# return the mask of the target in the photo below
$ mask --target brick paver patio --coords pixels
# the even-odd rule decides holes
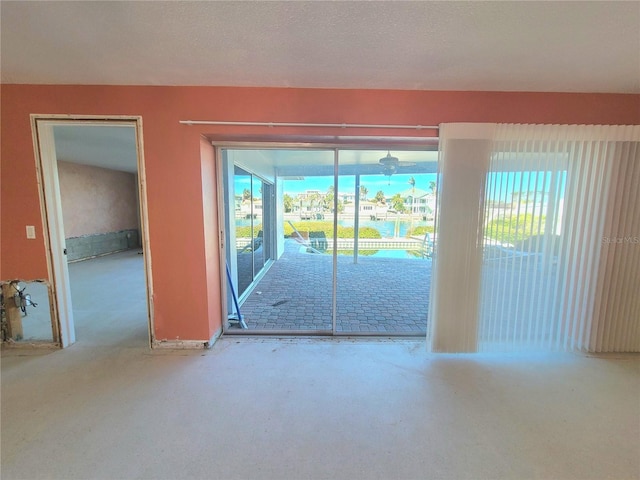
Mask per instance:
[[[345,333],[412,334],[421,335],[426,333],[429,294],[431,275],[431,260],[416,258],[384,258],[360,256],[357,265],[353,263],[353,256],[339,255],[337,274],[337,320],[336,331]],[[284,255],[273,264],[240,308],[249,330],[274,330],[331,331],[332,323],[332,254],[306,253],[306,248],[294,240],[286,239]]]

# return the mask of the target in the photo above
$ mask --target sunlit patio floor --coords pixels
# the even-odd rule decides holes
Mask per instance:
[[[412,334],[421,335],[426,333],[431,272],[431,260],[419,258],[385,258],[360,255],[356,264],[352,255],[338,255],[336,332],[360,334]],[[285,252],[269,269],[240,307],[241,312],[249,331],[281,331],[330,332],[332,328],[332,254],[307,253],[306,248],[294,240],[288,238],[285,242]]]

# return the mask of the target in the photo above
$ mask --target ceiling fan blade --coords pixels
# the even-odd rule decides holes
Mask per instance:
[[[389,151],[386,156],[380,159],[379,158],[379,163],[382,167],[382,173],[387,176],[391,177],[390,176],[397,172],[398,167],[409,167],[417,165],[415,162],[409,162],[399,161],[399,158],[392,156]]]
[[[390,152],[388,152],[388,154],[384,157],[380,159],[379,158],[379,163],[383,165],[392,164],[397,164],[398,162],[398,158],[396,157],[391,156]]]

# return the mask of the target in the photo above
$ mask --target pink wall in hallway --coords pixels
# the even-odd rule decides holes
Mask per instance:
[[[136,182],[134,174],[62,161],[58,161],[58,170],[65,234],[65,238],[74,237],[91,234],[105,233],[137,228],[137,217]]]
[[[545,93],[348,90],[206,87],[2,85],[1,110],[2,119],[1,240],[0,279],[20,278],[31,279],[48,277],[30,120],[29,114],[139,115],[143,118],[144,156],[147,179],[150,249],[152,264],[156,339],[208,340],[220,323],[219,289],[220,267],[217,257],[217,219],[210,220],[211,176],[211,153],[201,143],[202,136],[211,134],[222,138],[226,135],[246,134],[274,140],[280,135],[407,135],[407,131],[319,129],[290,128],[286,129],[197,126],[180,125],[179,120],[213,120],[436,125],[443,122],[640,124],[640,95]],[[186,291],[193,300],[207,297],[207,301],[176,301],[177,291]],[[26,240],[25,225],[36,225],[37,240]],[[428,135],[428,132],[412,131],[411,135]]]

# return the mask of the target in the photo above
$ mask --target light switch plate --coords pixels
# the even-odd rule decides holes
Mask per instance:
[[[27,225],[26,228],[26,233],[27,239],[36,239],[35,226]]]

